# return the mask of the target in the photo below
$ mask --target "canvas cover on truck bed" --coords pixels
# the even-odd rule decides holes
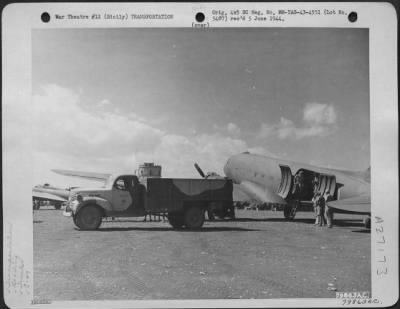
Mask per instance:
[[[149,212],[168,212],[182,210],[183,202],[194,201],[206,203],[212,201],[232,201],[232,197],[233,185],[231,179],[192,179],[152,178],[148,178],[144,184],[147,190],[146,199],[147,197],[146,207]]]

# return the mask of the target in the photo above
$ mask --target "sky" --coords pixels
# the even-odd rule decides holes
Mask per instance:
[[[365,169],[370,165],[370,149],[368,35],[368,29],[288,28],[227,28],[200,30],[192,29],[124,29],[39,29],[32,32],[32,116],[34,185],[45,182],[62,186],[87,184],[50,172],[54,168],[95,172],[133,172],[142,162],[154,162],[162,165],[164,177],[199,177],[193,165],[196,161],[205,171],[213,171],[223,174],[223,165],[231,155],[246,151],[323,166],[360,170]]]

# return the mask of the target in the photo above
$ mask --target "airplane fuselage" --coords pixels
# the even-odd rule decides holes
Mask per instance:
[[[331,175],[335,176],[339,188],[337,194],[337,199],[344,199],[359,195],[370,193],[370,185],[368,177],[361,172],[355,171],[350,171],[320,167],[265,156],[246,153],[242,153],[229,158],[224,168],[224,172],[226,176],[232,179],[235,184],[244,184],[249,183],[257,185],[260,189],[269,190],[277,193],[282,179],[281,165],[289,167],[294,176],[300,170],[309,171],[313,173]]]

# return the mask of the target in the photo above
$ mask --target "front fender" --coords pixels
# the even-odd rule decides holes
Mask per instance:
[[[112,211],[112,206],[110,202],[102,198],[96,197],[84,197],[83,200],[76,208],[74,215],[79,212],[80,209],[85,206],[90,204],[94,205],[98,205],[100,208],[104,210],[105,215],[107,215],[108,212]]]

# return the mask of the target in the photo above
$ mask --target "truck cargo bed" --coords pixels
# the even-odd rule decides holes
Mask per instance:
[[[232,195],[233,187],[231,179],[211,179],[159,178],[148,178],[144,184],[146,187],[146,211],[151,212],[169,212],[182,210],[185,202],[195,201],[205,203],[215,201],[232,201]]]

